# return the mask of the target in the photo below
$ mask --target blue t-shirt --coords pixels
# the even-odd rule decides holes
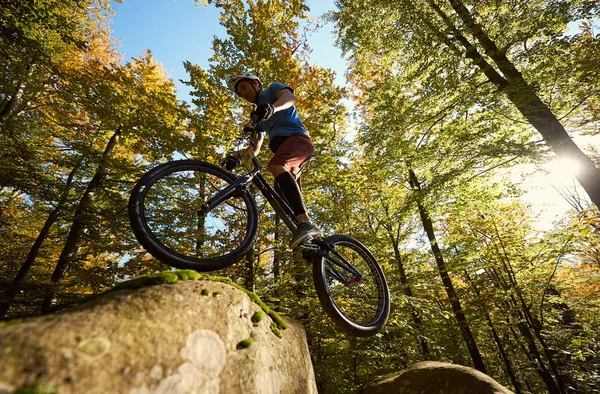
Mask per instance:
[[[267,133],[271,142],[274,137],[283,136],[289,136],[295,134],[301,134],[308,135],[307,131],[302,124],[300,118],[294,105],[290,107],[274,113],[268,120],[261,122],[258,127],[258,131]],[[293,92],[291,88],[281,83],[273,82],[267,89],[263,89],[260,93],[259,99],[257,103],[257,107],[267,103],[274,104],[278,98],[278,92],[284,89],[288,89]]]

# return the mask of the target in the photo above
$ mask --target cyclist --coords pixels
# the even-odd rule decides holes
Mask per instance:
[[[258,157],[263,142],[265,132],[269,137],[269,147],[274,154],[268,165],[268,169],[275,179],[275,188],[282,193],[289,203],[297,219],[298,227],[289,244],[290,248],[294,249],[308,238],[320,235],[322,231],[312,223],[308,215],[303,201],[299,176],[300,170],[313,154],[314,150],[311,138],[302,123],[294,105],[296,98],[292,88],[281,83],[273,82],[267,89],[263,89],[260,79],[255,75],[246,73],[237,75],[229,80],[229,87],[235,94],[256,106],[251,115],[263,120],[258,126],[254,142],[254,151],[249,146],[244,155],[246,160],[253,154]]]

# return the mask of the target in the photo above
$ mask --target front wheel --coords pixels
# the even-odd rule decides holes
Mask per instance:
[[[315,286],[320,302],[328,316],[333,320],[340,330],[348,334],[359,337],[373,336],[383,328],[387,321],[390,310],[390,296],[387,283],[382,269],[368,249],[358,241],[350,237],[342,235],[334,235],[324,239],[324,243],[321,247],[322,257],[313,262],[313,275]]]
[[[223,202],[207,212],[204,205],[209,199],[232,183],[236,179],[233,175],[220,168],[209,163],[195,160],[181,160],[162,164],[152,169],[142,176],[132,191],[129,202],[129,218],[135,236],[145,249],[156,258],[164,263],[180,269],[191,269],[204,272],[225,268],[244,256],[253,245],[258,225],[258,215],[255,201],[246,189],[238,190]]]

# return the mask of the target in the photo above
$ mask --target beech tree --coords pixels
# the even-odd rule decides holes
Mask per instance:
[[[573,115],[580,106],[596,107],[595,101],[598,91],[598,82],[590,68],[597,60],[597,39],[584,32],[573,36],[564,35],[568,23],[581,20],[591,20],[599,11],[598,3],[590,2],[563,1],[501,2],[473,2],[455,0],[441,1],[430,0],[417,2],[407,1],[391,2],[374,0],[367,3],[351,0],[338,1],[339,11],[331,15],[337,23],[342,49],[356,55],[357,62],[367,61],[394,62],[404,70],[413,69],[413,77],[436,74],[443,79],[454,80],[457,65],[463,66],[481,88],[472,92],[474,102],[481,107],[492,95],[495,102],[505,96],[514,107],[504,114],[517,121],[525,120],[539,133],[543,140],[560,158],[573,159],[580,165],[580,172],[574,174],[598,208],[600,201],[600,171],[592,160],[576,145],[559,120]],[[371,64],[361,64],[364,69],[372,68]],[[482,87],[486,83],[492,84],[493,89]],[[568,64],[572,67],[565,71],[564,64]],[[355,18],[358,11],[362,17]]]
[[[10,158],[0,165],[0,312],[7,317],[36,314],[44,296],[46,310],[61,308],[107,288],[118,278],[170,269],[141,249],[129,228],[125,209],[132,184],[151,166],[177,158],[194,158],[220,165],[224,153],[232,150],[252,108],[227,89],[226,82],[234,73],[254,72],[266,83],[280,81],[294,87],[299,111],[317,150],[303,177],[304,194],[312,216],[327,234],[346,233],[365,243],[383,267],[391,291],[392,309],[386,329],[373,338],[347,338],[324,315],[313,289],[310,266],[285,246],[290,234],[261,197],[257,198],[261,224],[254,249],[241,261],[219,272],[255,291],[275,309],[303,321],[320,392],[338,394],[356,392],[367,381],[426,359],[476,366],[516,392],[592,392],[598,389],[598,229],[598,211],[580,196],[569,197],[575,211],[549,231],[536,231],[526,206],[517,202],[523,191],[504,176],[514,164],[536,161],[550,149],[553,122],[539,121],[546,135],[531,126],[540,109],[532,91],[568,131],[595,135],[599,118],[597,62],[598,40],[591,20],[598,6],[590,2],[553,1],[509,2],[433,1],[341,0],[331,19],[337,22],[339,43],[349,56],[348,90],[335,85],[333,71],[313,65],[310,58],[311,32],[307,3],[300,0],[209,0],[195,2],[218,8],[225,35],[213,39],[213,53],[206,68],[186,62],[193,101],[190,109],[176,99],[174,86],[149,51],[125,63],[110,38],[104,2],[9,2],[0,9],[0,63],[0,154]],[[348,96],[356,102],[356,130],[348,130],[347,111],[341,100]],[[563,34],[566,23],[581,19],[580,32]],[[487,36],[501,53],[488,52]],[[260,160],[265,164],[271,153],[264,148]]]
[[[182,128],[185,111],[176,99],[173,82],[167,79],[160,65],[155,62],[150,52],[123,66],[113,64],[93,76],[95,84],[82,80],[77,93],[74,88],[68,92],[79,97],[87,97],[75,107],[78,118],[85,114],[88,119],[84,124],[80,124],[79,128],[94,134],[96,152],[90,152],[94,158],[90,170],[90,179],[76,205],[66,241],[51,278],[51,282],[62,282],[67,270],[79,260],[80,239],[85,232],[90,233],[102,226],[102,220],[94,214],[101,213],[101,202],[93,203],[96,194],[103,193],[105,198],[113,198],[111,211],[115,206],[126,207],[128,188],[123,190],[117,185],[111,194],[110,181],[127,180],[139,172],[131,166],[121,169],[128,162],[133,163],[136,155],[143,154],[150,159],[165,157],[170,158],[176,148],[186,149],[186,141]],[[113,236],[125,241],[123,236],[128,226],[124,208],[112,223],[122,229],[113,232]],[[53,294],[50,290],[42,306],[44,312],[50,309]],[[119,157],[119,144],[124,145]],[[90,67],[94,68],[96,64],[92,60]],[[100,252],[97,242],[95,253]]]
[[[5,275],[10,284],[3,295],[0,310],[4,316],[27,275],[33,270],[30,281],[41,285],[44,276],[54,271],[52,282],[61,282],[68,269],[72,269],[72,283],[78,292],[95,292],[110,285],[114,280],[117,265],[94,257],[104,254],[109,260],[118,259],[124,244],[136,245],[131,240],[124,208],[132,179],[141,173],[135,163],[142,154],[147,161],[170,157],[176,149],[185,150],[186,137],[182,132],[186,108],[177,102],[172,83],[149,52],[123,66],[121,56],[116,50],[108,28],[109,6],[107,2],[89,2],[75,4],[57,1],[52,4],[9,3],[8,8],[2,8],[8,23],[2,27],[8,33],[1,38],[13,44],[1,49],[6,52],[2,72],[4,108],[0,126],[3,130],[0,149],[16,158],[1,167],[1,194],[15,196],[32,222],[26,236],[32,244],[22,246],[18,257],[7,259]],[[33,74],[14,74],[23,69],[19,64],[25,57],[16,56],[17,51],[35,58]],[[54,287],[48,294],[45,309],[49,307]],[[61,237],[66,238],[66,247],[55,240]],[[25,23],[13,18],[23,15]],[[9,83],[15,80],[19,81],[16,88]],[[119,136],[123,145],[116,144]]]

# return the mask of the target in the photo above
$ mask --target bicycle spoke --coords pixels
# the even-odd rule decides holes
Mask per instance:
[[[153,185],[145,197],[144,208],[148,225],[155,236],[160,242],[173,251],[182,255],[198,258],[210,258],[223,255],[236,248],[243,239],[248,225],[247,208],[242,198],[234,196],[205,214],[201,216],[201,208],[209,198],[229,185],[226,181],[208,173],[192,171],[181,171],[165,177]]]
[[[335,244],[335,250],[330,250],[324,259],[325,263],[325,277],[329,295],[339,310],[349,319],[358,324],[367,325],[379,313],[381,306],[379,295],[377,279],[368,263],[360,253],[347,245]]]

